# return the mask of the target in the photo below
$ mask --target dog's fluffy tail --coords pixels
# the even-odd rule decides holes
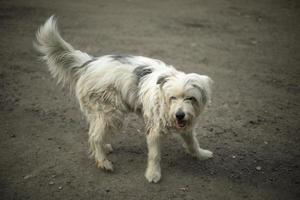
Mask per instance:
[[[87,54],[73,48],[70,44],[63,40],[58,31],[56,23],[56,18],[52,15],[39,29],[36,34],[36,41],[34,44],[35,48],[43,55],[42,59],[46,62],[51,73],[53,77],[57,79],[58,83],[62,83],[63,86],[67,84],[71,87],[74,87],[78,78],[82,72],[82,65],[93,58]]]

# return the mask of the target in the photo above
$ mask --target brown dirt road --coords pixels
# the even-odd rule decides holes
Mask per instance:
[[[300,58],[299,54],[300,46],[300,3],[295,0],[258,0],[254,1],[240,0],[171,0],[161,1],[131,0],[114,0],[110,1],[90,0],[85,1],[47,0],[8,1],[0,0],[0,7],[0,191],[1,199],[196,199],[229,199],[280,199],[284,200],[299,199],[300,191]],[[106,173],[96,168],[94,161],[87,157],[87,125],[74,99],[66,89],[61,90],[50,76],[45,65],[37,62],[37,55],[32,47],[35,31],[52,13],[59,17],[59,27],[65,39],[75,47],[94,55],[118,53],[140,55],[158,58],[186,72],[194,72],[211,76],[215,83],[212,106],[204,113],[198,128],[200,145],[215,152],[215,156],[212,160],[201,162],[190,158],[183,150],[179,141],[170,136],[164,141],[162,164],[163,180],[158,184],[149,184],[144,177],[147,151],[141,120],[134,116],[130,116],[125,127],[116,137],[113,143],[115,150],[110,156],[115,165],[116,170],[112,173]]]

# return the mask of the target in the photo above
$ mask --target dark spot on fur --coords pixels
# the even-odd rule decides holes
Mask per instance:
[[[115,60],[123,64],[129,64],[133,63],[131,61],[132,56],[117,55],[111,55],[110,57],[114,60]]]
[[[165,76],[160,76],[157,81],[157,84],[161,85],[160,86],[160,87],[164,86],[162,85],[167,82],[167,80],[168,76],[164,75]]]
[[[92,62],[96,61],[98,59],[96,58],[92,58],[92,59],[87,61],[80,66],[79,68],[83,68]]]
[[[191,85],[196,88],[200,91],[201,95],[201,99],[203,104],[205,105],[207,102],[207,94],[206,90],[197,85],[193,84]]]
[[[152,69],[146,67],[149,67],[145,65],[141,65],[143,66],[139,66],[134,69],[133,73],[136,75],[138,83],[142,80],[143,77],[144,79],[144,75],[145,76],[152,73]]]

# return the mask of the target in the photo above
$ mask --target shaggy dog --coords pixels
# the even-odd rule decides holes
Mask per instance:
[[[158,182],[161,178],[161,172],[160,161],[161,157],[160,148],[160,141],[162,136],[171,132],[176,132],[181,136],[189,153],[200,159],[212,158],[213,152],[200,148],[195,135],[194,128],[200,114],[210,101],[212,80],[208,76],[200,75],[194,73],[186,74],[159,60],[138,56],[109,55],[98,57],[94,57],[75,49],[69,44],[63,40],[58,31],[55,18],[51,16],[37,32],[35,47],[43,55],[43,59],[47,64],[52,76],[64,85],[68,85],[75,93],[81,108],[89,123],[89,144],[91,155],[95,160],[99,168],[112,171],[114,165],[107,159],[107,153],[112,150],[111,144],[107,144],[107,136],[121,129],[126,114],[134,112],[144,118],[148,150],[148,162],[145,176],[149,182]]]

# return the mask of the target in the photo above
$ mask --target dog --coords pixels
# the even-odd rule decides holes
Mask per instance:
[[[69,87],[73,91],[79,102],[81,110],[89,123],[88,141],[91,155],[95,160],[98,167],[109,171],[113,171],[113,163],[107,159],[107,153],[112,151],[112,146],[107,143],[107,137],[120,130],[127,114],[133,112],[142,117],[145,123],[145,128],[148,151],[148,161],[145,176],[149,182],[157,183],[161,178],[160,159],[161,161],[160,144],[162,136],[175,132],[181,136],[188,152],[193,156],[203,160],[213,157],[213,152],[200,148],[194,129],[200,115],[211,100],[211,91],[213,82],[210,77],[193,73],[186,74],[159,60],[141,56],[109,55],[95,57],[75,49],[61,37],[58,30],[55,16],[51,16],[37,31],[34,45],[46,63],[52,76],[61,84]]]

